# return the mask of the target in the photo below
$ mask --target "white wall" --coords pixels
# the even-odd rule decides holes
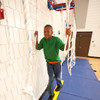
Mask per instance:
[[[84,29],[85,27],[86,22],[87,12],[89,1],[90,0],[75,0],[75,5],[76,9],[75,7],[76,13],[76,20],[77,18],[76,23],[76,27],[79,29]]]
[[[87,31],[88,29],[92,31],[93,31],[91,42],[90,46],[89,55],[88,53],[89,56],[100,57],[100,38],[99,40],[100,34],[100,12],[99,14],[100,10],[100,0],[89,0],[88,15],[87,13],[86,27]]]
[[[88,56],[100,57],[100,51],[99,53],[100,45],[100,38],[99,40],[100,34],[99,36],[100,30],[100,12],[99,14],[100,10],[100,0],[89,0],[89,4],[87,0],[88,5],[87,14],[85,23],[85,27],[83,28],[77,28],[77,31],[91,31],[92,32],[92,36],[91,40],[90,47],[89,51]],[[76,16],[79,16],[81,17],[82,14],[80,14],[84,12],[81,11],[81,13]],[[80,5],[77,5],[79,9],[80,10]],[[82,5],[82,2],[81,1],[84,1],[82,0],[80,0],[80,2]],[[81,25],[80,24],[79,21],[77,24]],[[78,0],[75,1],[78,2]],[[77,8],[76,10],[78,10]],[[77,17],[76,18],[77,21]],[[81,21],[83,21],[82,19]],[[85,6],[84,7],[85,9]],[[93,41],[95,42],[92,42]]]
[[[94,30],[93,33],[92,37],[91,42],[89,53],[89,56],[100,57],[100,30]]]
[[[26,95],[23,95],[22,90],[22,88],[25,88],[26,77],[26,73],[29,66],[28,67],[29,62],[28,60],[29,54],[29,50],[28,45],[27,36],[25,28],[24,19],[24,13],[22,0],[4,0],[6,15],[7,13],[8,25],[8,30],[7,27],[7,23],[5,19],[4,20],[0,20],[1,23],[0,28],[0,87],[1,85],[0,94],[0,100],[31,100],[30,96]],[[29,4],[30,8],[31,21],[30,24],[30,30],[32,33],[33,34],[35,30],[38,30],[39,32],[39,41],[43,36],[43,29],[44,25],[49,24],[51,24],[54,28],[55,35],[57,35],[58,30],[60,30],[62,37],[63,32],[62,21],[61,13],[59,12],[50,11],[47,7],[47,1],[45,0],[30,0]],[[33,88],[33,92],[36,98],[38,99],[44,91],[46,89],[48,82],[48,78],[46,64],[42,50],[40,51],[36,51],[34,48],[33,55],[33,68],[32,79],[31,83]],[[10,58],[12,59],[13,63],[12,65],[9,65],[9,53],[8,49],[10,46]],[[8,40],[9,34],[10,32],[10,44],[9,46]],[[2,8],[4,8],[3,5]]]

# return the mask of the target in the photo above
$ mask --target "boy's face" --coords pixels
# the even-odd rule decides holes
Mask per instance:
[[[48,39],[52,38],[52,34],[53,34],[51,27],[45,27],[44,30],[44,36],[47,40]]]

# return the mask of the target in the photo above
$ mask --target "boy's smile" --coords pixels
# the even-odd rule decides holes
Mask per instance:
[[[49,27],[45,27],[44,30],[44,37],[47,39],[51,39],[52,37],[52,33],[53,35],[52,29]]]

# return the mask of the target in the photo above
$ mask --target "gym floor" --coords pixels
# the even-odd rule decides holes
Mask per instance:
[[[100,59],[96,58],[98,59],[90,58],[81,58],[77,57],[76,61],[76,65],[72,68],[72,76],[69,76],[68,71],[66,64],[66,60],[62,67],[62,80],[64,81],[63,86],[63,88],[58,92],[60,93],[56,92],[55,91],[55,96],[53,100],[100,100],[100,69],[99,67],[100,63]],[[41,100],[48,100],[49,95],[48,92],[49,91],[46,91]],[[56,87],[56,83],[54,80],[54,84]]]

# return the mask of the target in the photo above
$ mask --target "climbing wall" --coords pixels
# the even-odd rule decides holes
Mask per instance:
[[[29,50],[28,46],[27,35],[25,27],[24,8],[23,4],[23,0],[1,0],[3,4],[2,7],[3,9],[5,5],[5,7],[6,15],[4,20],[0,20],[0,87],[1,85],[0,93],[0,100],[32,100],[32,98],[28,95],[24,95],[22,89],[23,88],[25,88],[26,79],[26,75],[29,62],[28,58],[29,56]],[[55,36],[58,36],[58,30],[62,33],[60,34],[62,37],[63,31],[63,27],[61,28],[62,23],[61,16],[62,16],[61,13],[50,11],[47,7],[47,1],[45,0],[29,0],[30,18],[30,30],[32,34],[33,38],[32,40],[34,45],[34,31],[37,30],[39,31],[39,41],[43,36],[43,27],[47,24],[51,24],[54,28]],[[32,66],[33,70],[32,73],[32,78],[31,84],[35,98],[38,100],[46,88],[48,83],[48,78],[46,64],[42,50],[40,51],[36,51],[33,45],[33,57]],[[9,64],[9,56],[12,61],[13,62]],[[9,39],[8,38],[10,35],[10,45],[8,42]],[[55,16],[53,15],[55,12]],[[9,54],[10,51],[10,56]]]

